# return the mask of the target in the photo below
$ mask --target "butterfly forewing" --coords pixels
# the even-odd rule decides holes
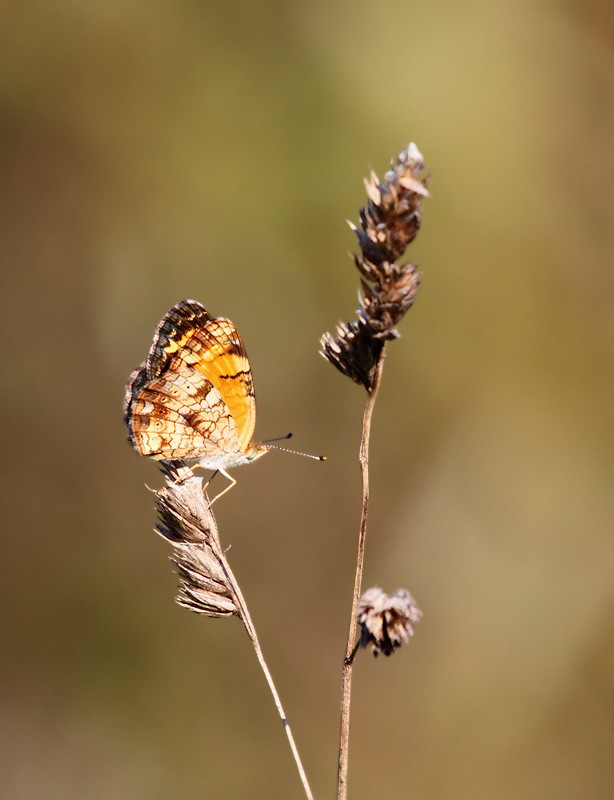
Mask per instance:
[[[186,341],[199,329],[204,327],[213,318],[198,301],[188,300],[183,300],[167,312],[157,327],[145,366],[150,379],[155,378],[170,367],[174,354],[180,351]]]
[[[233,418],[237,428],[239,449],[243,451],[250,444],[254,430],[256,417],[255,397],[252,374],[244,345],[234,325],[227,319],[219,318],[207,323],[205,327],[196,334],[195,340],[203,344],[202,352],[203,357],[194,367],[208,378],[219,391]]]

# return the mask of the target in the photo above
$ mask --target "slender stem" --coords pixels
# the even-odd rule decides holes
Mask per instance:
[[[242,593],[217,538],[217,528],[214,526],[216,549],[229,584],[235,596],[235,601],[248,634],[253,644],[258,660],[263,671],[271,692],[280,717],[284,726],[291,750],[308,800],[313,800],[313,796],[295,743],[291,729],[282,706],[281,701],[264,657],[255,628]]]
[[[337,796],[338,800],[347,800],[347,781],[351,685],[354,656],[356,651],[355,645],[357,625],[357,606],[361,591],[365,546],[369,493],[369,444],[372,415],[381,380],[385,351],[385,344],[377,362],[372,386],[369,392],[364,412],[361,443],[359,457],[362,471],[363,493],[362,511],[360,524],[357,563],[348,641],[344,660],[342,697]]]

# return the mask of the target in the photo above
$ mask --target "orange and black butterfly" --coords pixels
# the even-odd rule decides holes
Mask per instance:
[[[224,318],[213,318],[199,302],[184,299],[171,309],[158,325],[147,360],[130,377],[124,401],[124,414],[129,440],[140,453],[162,461],[185,461],[189,464],[219,471],[232,482],[229,488],[237,482],[225,470],[254,461],[270,449],[267,445],[251,442],[256,420],[255,396],[250,365],[241,337],[231,321]]]

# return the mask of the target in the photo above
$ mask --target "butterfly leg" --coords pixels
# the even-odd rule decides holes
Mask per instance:
[[[197,463],[190,467],[188,467],[184,463],[180,469],[185,470],[189,470],[194,477],[194,469],[199,468],[197,467],[204,468],[198,463]],[[172,484],[180,484],[189,477],[189,475],[183,474],[178,474]],[[215,475],[217,471],[216,471],[207,482],[203,488],[204,490],[208,486],[212,479]]]
[[[217,474],[219,470],[216,470],[207,481],[203,487],[203,491],[205,491],[213,479]]]
[[[215,470],[211,476],[207,481],[203,487],[202,487],[204,492],[205,491],[219,470]],[[202,465],[198,463],[191,467],[192,471],[197,468],[201,468],[205,469],[207,468]]]
[[[193,476],[193,468],[188,467],[185,463],[180,461],[177,466],[174,467],[175,477],[172,481],[172,485],[177,485],[181,484],[191,476]]]
[[[236,485],[237,481],[224,470],[220,469],[221,470],[217,470],[215,474],[219,471],[223,475],[229,480],[231,481],[230,485],[220,493],[212,500],[209,503],[208,508],[210,509],[214,502]]]

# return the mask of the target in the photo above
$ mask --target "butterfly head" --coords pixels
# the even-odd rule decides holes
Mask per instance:
[[[251,443],[246,452],[245,453],[245,463],[250,463],[261,457],[271,449],[268,445],[261,443]]]

